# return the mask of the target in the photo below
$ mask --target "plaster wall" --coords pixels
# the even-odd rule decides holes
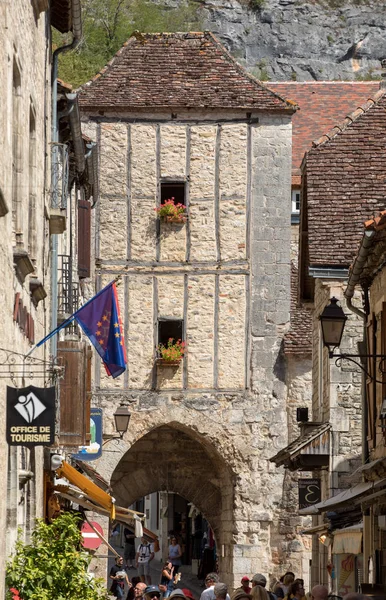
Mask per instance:
[[[17,0],[0,4],[0,78],[1,88],[0,105],[0,188],[9,212],[0,218],[0,276],[2,283],[0,291],[0,302],[2,309],[0,324],[1,350],[0,404],[1,414],[6,415],[6,386],[23,387],[33,383],[38,386],[44,386],[44,378],[31,380],[29,374],[34,368],[28,369],[24,379],[13,369],[14,377],[10,376],[10,351],[25,354],[31,347],[24,333],[14,320],[15,295],[20,294],[21,301],[34,320],[36,341],[43,337],[49,308],[48,301],[40,302],[37,307],[31,301],[28,276],[23,284],[16,276],[13,264],[13,249],[17,239],[19,246],[29,251],[35,267],[34,277],[38,277],[49,294],[48,260],[48,226],[45,216],[45,207],[47,203],[46,154],[49,150],[47,136],[50,126],[50,90],[48,83],[50,76],[46,32],[46,13],[37,17],[29,0]],[[0,551],[0,597],[4,597],[4,569],[6,557],[12,549],[17,535],[17,526],[21,526],[23,539],[27,539],[36,516],[42,516],[43,504],[43,464],[41,447],[35,450],[34,456],[27,450],[14,447],[8,450],[5,440],[5,417],[0,423],[0,479],[4,485],[4,496],[0,506],[0,529],[5,533],[5,541]],[[24,486],[19,485],[19,469],[26,469],[34,472],[34,478]],[[17,166],[17,178],[13,177],[12,160],[15,135],[18,139]],[[20,79],[16,100],[13,91],[13,76],[17,71]],[[31,144],[31,113],[35,119],[34,149]],[[44,359],[46,351],[44,347],[34,353],[37,358]],[[18,228],[14,228],[16,208],[18,213]],[[32,210],[35,226],[30,228]],[[14,356],[16,363],[20,363],[21,356]],[[35,236],[35,243],[31,248],[31,236]],[[15,100],[19,110],[14,110]],[[35,157],[31,163],[31,152]]]
[[[242,115],[223,115],[220,124],[213,115],[211,123],[205,114],[181,115],[174,122],[146,123],[144,117],[133,123],[134,114],[115,118],[112,112],[108,118],[84,115],[85,131],[100,142],[102,180],[99,211],[96,215],[96,272],[100,287],[122,273],[119,291],[128,355],[128,373],[113,382],[106,378],[96,360],[93,404],[104,409],[104,431],[113,433],[113,412],[121,401],[129,405],[132,414],[129,431],[122,442],[108,444],[97,466],[101,474],[116,485],[118,499],[126,504],[156,490],[174,491],[193,501],[209,520],[216,533],[222,577],[233,587],[243,574],[256,572],[281,573],[283,563],[303,574],[300,547],[290,543],[300,537],[294,528],[283,537],[278,528],[283,492],[283,475],[268,460],[288,440],[285,428],[287,395],[282,340],[289,323],[290,249],[291,125],[288,117],[261,114],[241,122]],[[161,368],[155,364],[158,317],[183,318],[188,352],[178,368]],[[166,228],[164,223],[157,224],[156,211],[162,179],[185,181],[186,224]],[[128,490],[120,484],[136,464]],[[173,467],[177,453],[178,468]],[[178,446],[180,437],[187,442]]]

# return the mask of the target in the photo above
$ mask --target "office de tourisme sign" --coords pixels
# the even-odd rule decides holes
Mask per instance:
[[[30,386],[26,388],[12,388],[7,386],[7,413],[6,436],[8,445],[32,447],[36,446],[53,445],[55,437],[55,388],[38,388],[34,386]]]

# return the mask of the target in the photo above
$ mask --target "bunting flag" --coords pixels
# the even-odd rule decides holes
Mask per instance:
[[[127,362],[122,323],[119,307],[116,285],[114,280],[88,301],[88,302],[40,341],[28,352],[26,356],[30,355],[34,349],[40,346],[73,321],[76,320],[90,340],[101,357],[106,369],[107,374],[115,378],[122,374],[126,369]]]
[[[126,353],[118,300],[115,281],[98,294],[83,307],[74,314],[75,319],[81,327],[92,343],[101,357],[106,369],[107,374],[115,378],[122,374],[126,368]]]

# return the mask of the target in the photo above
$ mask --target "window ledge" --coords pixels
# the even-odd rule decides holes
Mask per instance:
[[[43,285],[39,279],[35,278],[31,278],[29,284],[30,292],[32,297],[33,303],[37,306],[39,302],[43,300],[47,297],[47,293],[44,288]]]
[[[27,251],[22,248],[16,247],[13,250],[14,266],[15,264],[16,273],[21,283],[24,283],[26,276],[34,271],[34,267],[30,259]]]
[[[174,368],[179,367],[182,362],[182,358],[179,360],[172,361],[168,361],[162,358],[157,358],[156,361],[157,366],[164,367],[172,367]]]

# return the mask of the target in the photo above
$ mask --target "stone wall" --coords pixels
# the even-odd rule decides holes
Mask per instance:
[[[357,341],[363,339],[363,320],[347,308],[343,295],[344,282],[325,281],[317,280],[315,290],[315,303],[313,337],[313,420],[328,421],[332,426],[332,457],[329,495],[334,495],[339,491],[353,485],[352,473],[360,466],[361,460],[362,420],[361,395],[362,373],[359,368],[348,361],[343,361],[340,367],[336,365],[333,359],[329,360],[327,349],[322,347],[319,316],[331,297],[338,298],[348,318],[345,328],[340,348],[342,352],[351,353],[358,353]],[[354,302],[360,301],[359,296]]]
[[[0,218],[0,275],[2,283],[0,293],[0,303],[2,310],[0,329],[1,348],[23,354],[29,350],[30,345],[25,334],[14,320],[15,295],[19,294],[23,305],[33,318],[35,329],[35,342],[44,336],[49,307],[48,301],[42,302],[36,307],[31,300],[28,276],[23,284],[16,276],[13,264],[13,247],[17,239],[20,245],[27,250],[34,261],[35,275],[49,293],[48,259],[48,223],[45,217],[46,191],[49,182],[46,178],[46,153],[49,152],[47,134],[50,130],[50,90],[47,86],[50,66],[47,59],[49,52],[46,36],[46,16],[43,12],[38,19],[34,14],[33,3],[28,0],[16,0],[12,2],[0,3],[0,78],[1,86],[0,105],[0,190],[10,211]],[[6,556],[12,549],[17,535],[17,526],[21,526],[23,539],[27,539],[35,517],[43,514],[42,448],[36,449],[34,457],[28,450],[12,447],[8,455],[8,448],[5,442],[5,418],[2,418],[0,430],[0,478],[4,485],[8,480],[8,494],[4,489],[3,500],[0,504],[0,528],[4,535],[5,542],[0,552],[0,597],[4,598],[4,564]],[[10,360],[10,355],[0,349],[1,372],[0,385],[0,404],[2,415],[6,414],[6,385],[22,387],[31,384],[44,387],[45,377],[31,381],[29,374],[34,368],[28,368],[24,380],[19,376],[5,378]],[[19,469],[34,471],[34,478],[24,486],[19,486]],[[12,161],[14,136],[18,136],[17,175],[13,178]],[[43,347],[35,352],[34,356],[43,359],[47,354],[47,348]],[[15,75],[19,78],[17,92],[13,91]],[[17,231],[15,227],[16,206],[18,214]],[[21,356],[16,356],[16,362],[21,363]],[[35,132],[31,131],[34,120]]]
[[[101,193],[96,220],[96,271],[100,287],[119,273],[123,275],[119,293],[128,354],[128,374],[112,381],[106,378],[97,360],[93,404],[104,409],[104,431],[113,433],[113,412],[120,402],[128,403],[132,415],[129,430],[122,443],[109,442],[98,464],[98,471],[113,483],[116,496],[124,505],[156,490],[176,491],[196,504],[214,528],[219,551],[221,576],[233,587],[244,573],[263,572],[280,574],[284,565],[304,574],[296,527],[283,536],[278,524],[287,490],[281,473],[268,461],[276,449],[288,443],[285,429],[287,392],[281,342],[289,322],[290,250],[291,128],[290,119],[259,114],[258,120],[240,122],[241,114],[223,114],[221,125],[213,115],[179,115],[175,122],[146,123],[140,114],[107,119],[83,116],[85,133],[100,141],[101,163]],[[158,317],[183,318],[188,351],[179,368],[163,368],[155,365]],[[188,218],[184,225],[160,224],[158,229],[155,211],[162,179],[184,181]],[[294,512],[298,505],[285,506]]]

